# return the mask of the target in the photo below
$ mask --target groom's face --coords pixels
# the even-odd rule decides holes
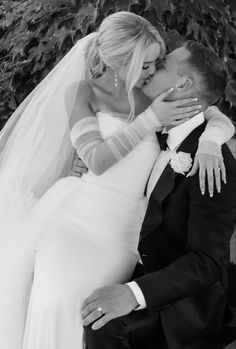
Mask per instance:
[[[159,94],[172,87],[175,87],[182,77],[181,72],[184,64],[188,58],[190,54],[185,47],[181,47],[169,53],[163,60],[160,60],[157,64],[157,70],[154,75],[153,75],[142,89],[145,95],[154,100]]]

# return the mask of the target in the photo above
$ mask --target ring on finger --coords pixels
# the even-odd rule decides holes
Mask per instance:
[[[104,315],[105,314],[102,307],[100,306],[98,306],[96,310],[102,315]]]
[[[221,170],[221,168],[219,167],[214,171],[220,172]]]

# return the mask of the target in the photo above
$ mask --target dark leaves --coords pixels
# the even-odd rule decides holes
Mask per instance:
[[[226,98],[226,100],[230,102],[230,104],[236,106],[236,81],[234,80],[229,80],[227,84],[225,92]]]
[[[225,99],[229,105],[236,106],[236,58],[235,54],[236,48],[236,9],[235,0],[103,0],[17,0],[19,1],[0,0],[0,106],[1,120],[6,119],[16,107],[36,85],[64,55],[80,37],[96,29],[104,18],[110,14],[122,10],[133,11],[149,20],[157,27],[164,39],[169,50],[174,49],[179,41],[187,37],[199,41],[212,48],[227,61],[228,73],[228,82],[225,94]]]

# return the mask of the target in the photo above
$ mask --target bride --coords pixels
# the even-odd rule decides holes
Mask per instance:
[[[81,39],[54,69],[24,101],[10,119],[1,133],[0,182],[0,218],[1,222],[0,245],[0,347],[4,349],[81,349],[83,345],[83,331],[80,309],[84,300],[93,290],[106,284],[125,282],[129,279],[139,258],[137,250],[140,229],[147,205],[147,199],[144,195],[146,183],[153,165],[160,150],[154,133],[166,125],[177,124],[199,112],[199,107],[194,99],[165,103],[164,98],[172,91],[167,91],[157,98],[151,106],[148,98],[144,96],[140,88],[148,77],[154,73],[156,60],[165,54],[164,43],[157,30],[143,18],[128,12],[119,12],[108,17],[103,21],[98,31]],[[204,140],[215,141],[210,130],[218,126],[226,142],[231,129],[227,119],[216,115],[209,120]],[[88,173],[79,179],[69,175],[75,149],[89,169]],[[35,273],[31,290],[33,268]]]

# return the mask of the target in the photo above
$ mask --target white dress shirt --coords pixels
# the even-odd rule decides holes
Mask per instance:
[[[149,198],[153,190],[162,173],[169,162],[172,154],[178,147],[187,136],[197,127],[204,122],[204,116],[202,112],[184,123],[175,127],[170,129],[168,132],[165,129],[163,132],[168,133],[167,143],[168,147],[165,151],[161,151],[161,152],[157,159],[150,176],[147,187],[147,195]],[[135,296],[139,305],[135,310],[138,310],[146,308],[146,302],[143,293],[138,285],[134,280],[126,284],[131,288],[131,289]]]

